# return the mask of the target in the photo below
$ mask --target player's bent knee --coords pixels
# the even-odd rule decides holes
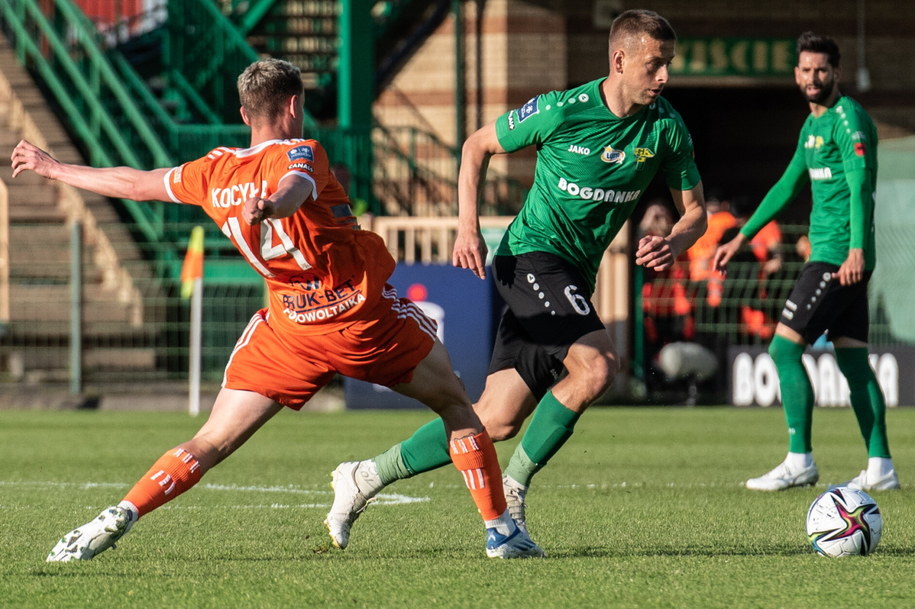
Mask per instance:
[[[507,440],[517,436],[522,426],[513,422],[495,421],[484,421],[484,426],[492,440],[496,442]]]
[[[596,357],[590,359],[587,364],[579,367],[574,371],[570,370],[569,378],[583,388],[587,393],[595,398],[609,390],[619,370],[618,360],[614,357]]]

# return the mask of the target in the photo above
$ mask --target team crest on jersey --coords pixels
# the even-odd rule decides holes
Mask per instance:
[[[648,159],[652,158],[656,155],[651,149],[644,147],[634,148],[633,153],[635,154],[637,163],[644,163]]]
[[[622,164],[626,156],[626,151],[615,149],[611,146],[606,146],[601,154],[600,158],[603,162],[610,163]]]
[[[307,145],[295,147],[286,152],[287,156],[290,161],[294,161],[302,159],[309,161],[314,161],[314,153],[312,147]]]

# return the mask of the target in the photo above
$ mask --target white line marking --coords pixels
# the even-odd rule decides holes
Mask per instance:
[[[302,488],[293,485],[281,486],[250,486],[201,483],[193,488],[208,491],[278,493],[298,495],[310,495],[333,496],[332,490]],[[8,481],[0,480],[0,487],[11,487],[15,488],[91,490],[99,488],[128,489],[131,485],[123,483],[85,482],[33,481]],[[431,497],[418,497],[395,493],[379,493],[372,505],[401,505],[431,501]],[[216,506],[234,509],[277,509],[300,508],[327,508],[331,503],[307,503],[301,504],[271,503],[267,504]],[[12,506],[0,505],[0,509],[13,509]],[[202,506],[180,506],[184,508],[196,508]]]

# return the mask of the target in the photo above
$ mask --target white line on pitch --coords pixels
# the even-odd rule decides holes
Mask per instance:
[[[286,486],[261,486],[201,483],[195,486],[195,489],[210,491],[277,493],[305,495],[332,495],[332,490],[307,489],[290,485]],[[67,488],[86,490],[98,488],[129,488],[129,484],[123,483],[38,481],[6,481],[0,480],[0,487],[39,488],[56,489]],[[417,497],[396,493],[380,493],[374,498],[373,505],[400,505],[431,501],[430,497]],[[224,506],[233,508],[302,507],[327,507],[328,504],[312,504],[290,505],[278,504],[243,506]],[[1,508],[7,509],[6,505]]]

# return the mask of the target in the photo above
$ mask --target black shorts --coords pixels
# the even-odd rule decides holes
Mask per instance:
[[[844,336],[864,342],[868,342],[869,326],[869,314],[867,288],[872,272],[865,272],[863,281],[843,287],[836,276],[839,266],[820,262],[812,262],[805,265],[782,310],[780,322],[798,333],[811,345],[826,331],[830,340]]]
[[[507,305],[497,332],[489,373],[515,368],[538,400],[564,375],[563,361],[571,345],[584,335],[605,328],[590,302],[591,294],[587,283],[572,264],[557,256],[542,252],[534,252],[513,256],[495,256],[492,266],[496,287]]]

